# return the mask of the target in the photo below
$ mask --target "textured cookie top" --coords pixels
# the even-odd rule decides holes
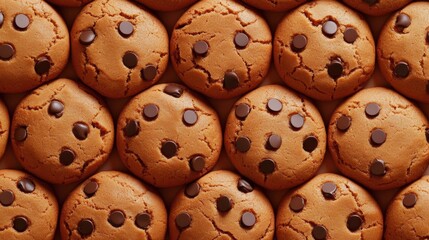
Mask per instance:
[[[261,87],[246,95],[235,104],[228,118],[225,131],[225,147],[228,155],[235,167],[244,175],[263,187],[270,189],[284,189],[299,185],[313,176],[319,168],[323,160],[326,147],[326,134],[323,121],[317,109],[310,101],[279,85],[271,85]]]
[[[8,110],[7,108],[1,99],[0,100],[0,160],[3,155],[5,151],[9,134],[9,127],[10,123]]]
[[[58,217],[58,203],[52,191],[43,183],[32,176],[23,172],[14,170],[0,170],[0,210],[1,214],[0,221],[0,239],[21,239],[25,240],[36,239],[54,240]]]
[[[222,132],[219,119],[216,111],[186,88],[177,84],[159,84],[134,97],[124,109],[118,120],[117,131],[117,145],[120,156],[126,167],[135,174],[147,182],[158,187],[169,187],[181,185],[197,179],[212,169],[218,160],[222,144]]]
[[[317,100],[331,100],[344,97],[358,91],[368,81],[374,70],[375,58],[375,46],[371,32],[367,23],[354,11],[335,1],[314,1],[306,4],[292,11],[278,25],[274,41],[274,61],[278,72],[287,85]]]
[[[16,156],[24,168],[41,178],[51,183],[62,184],[78,181],[91,175],[107,158],[113,146],[114,136],[114,127],[112,118],[108,110],[101,101],[90,93],[88,89],[71,80],[65,79],[60,79],[36,89],[22,101],[17,107],[12,120],[11,133],[12,146]]]
[[[350,6],[366,14],[376,16],[381,16],[396,10],[404,6],[412,1],[413,0],[343,0],[343,3],[344,2]]]
[[[257,8],[268,11],[286,11],[291,9],[305,2],[307,0],[241,0],[244,2]]]
[[[82,81],[106,97],[119,98],[133,95],[157,82],[166,69],[168,61],[168,35],[165,28],[159,20],[136,4],[126,0],[97,0],[85,6],[75,20],[71,33],[72,51],[72,62],[77,74]]]
[[[429,102],[429,53],[428,49],[429,41],[429,30],[428,26],[429,16],[429,2],[416,2],[409,5],[392,16],[386,23],[380,34],[377,49],[380,69],[387,81],[398,91],[408,97],[424,102]]]
[[[94,0],[45,0],[47,1],[60,6],[67,7],[79,7],[84,5]]]
[[[141,3],[152,9],[160,11],[172,11],[181,9],[199,0],[136,0],[136,1]]]
[[[165,239],[167,216],[167,212],[162,200],[158,195],[136,179],[124,173],[113,171],[107,171],[96,174],[84,182],[71,193],[65,202],[61,213],[60,226],[62,239],[124,239],[124,235],[128,239]]]
[[[370,188],[378,190],[395,188],[415,180],[423,174],[429,163],[428,122],[425,116],[418,108],[405,98],[393,91],[383,88],[370,88],[361,91],[349,99],[337,108],[333,114],[330,122],[328,139],[330,152],[337,166],[344,174]]]
[[[177,22],[173,31],[170,45],[173,66],[181,79],[191,88],[213,98],[231,98],[244,93],[254,88],[261,82],[268,72],[271,60],[272,40],[270,30],[264,19],[251,10],[232,0],[208,0],[199,2],[190,8]]]
[[[169,227],[170,239],[262,239],[271,240],[274,236],[274,213],[269,201],[259,189],[255,188],[248,182],[232,172],[226,171],[214,171],[194,182],[178,193],[170,209],[169,222]]]
[[[0,0],[0,34],[1,38],[0,47],[0,70],[1,74],[0,83],[0,92],[9,93],[13,93],[24,92],[58,76],[64,68],[67,62],[69,54],[69,35],[67,27],[59,14],[48,4],[41,0]]]

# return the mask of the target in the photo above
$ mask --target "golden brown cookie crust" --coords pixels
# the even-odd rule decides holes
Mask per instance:
[[[11,133],[12,147],[17,158],[25,169],[50,183],[61,184],[76,182],[89,176],[106,161],[112,149],[114,140],[114,126],[112,118],[107,108],[101,100],[93,95],[87,88],[71,80],[65,79],[59,79],[35,90],[25,98],[21,102],[17,107],[12,120]],[[63,105],[62,111],[51,112],[51,108],[59,103]],[[75,134],[75,130],[83,130],[81,134]],[[74,160],[70,155],[70,151],[74,153]],[[75,129],[76,124],[83,124],[84,126],[79,126]],[[68,152],[65,156],[61,157],[64,152]],[[82,140],[77,138],[82,136]]]
[[[94,0],[45,0],[59,6],[68,7],[79,7],[84,5]]]
[[[293,187],[306,181],[315,175],[323,160],[326,149],[326,134],[323,119],[315,106],[307,99],[279,85],[269,85],[258,88],[237,101],[230,113],[226,125],[224,142],[226,151],[232,163],[242,174],[263,187],[270,189],[283,189]],[[268,159],[275,161],[275,170],[271,173],[264,173],[261,169],[263,162]],[[278,113],[270,111],[268,104],[273,99],[278,99],[282,104],[282,110]],[[237,146],[239,138],[247,138],[250,142],[250,150],[243,152]],[[315,138],[317,142],[315,147],[309,152],[303,148],[308,137]],[[271,135],[276,135],[281,138],[279,148],[273,149],[269,144]],[[239,107],[244,105],[249,108],[250,112],[246,117],[237,117]],[[291,125],[292,118],[299,118],[297,124],[298,129]]]
[[[241,0],[244,2],[259,9],[267,11],[286,11],[296,7],[303,3],[307,0]]]
[[[222,99],[235,97],[257,87],[267,74],[270,66],[272,45],[271,44],[272,37],[268,26],[264,19],[255,12],[232,0],[208,0],[199,2],[193,6],[178,20],[173,31],[170,46],[173,66],[181,79],[191,88],[212,98]],[[206,42],[208,48],[199,55],[195,53],[194,46],[198,41]],[[236,47],[235,38],[238,33],[247,35],[241,43],[241,47]],[[224,75],[234,75],[231,79]]]
[[[165,239],[165,235],[167,226],[167,212],[163,202],[156,192],[147,187],[138,180],[126,174],[115,171],[104,171],[93,176],[84,182],[73,191],[65,202],[62,209],[60,221],[60,228],[62,239],[82,239],[82,236],[78,229],[79,222],[84,219],[89,219],[92,221],[94,228],[92,232],[83,238],[90,240],[93,239],[123,239],[125,235],[127,239]],[[109,222],[111,213],[115,211],[123,212],[124,216],[122,225],[115,227]],[[146,214],[151,217],[149,225],[146,225],[141,229],[136,221],[138,214]],[[86,188],[87,184],[96,182],[97,189],[93,188],[92,194],[88,195]],[[119,223],[121,222],[121,218],[119,218]]]
[[[9,134],[9,127],[10,123],[8,110],[6,106],[2,100],[0,98],[0,160],[5,152]]]
[[[380,16],[394,11],[403,7],[412,1],[413,0],[343,0],[345,3],[354,8],[357,10],[369,15],[376,16]]]
[[[173,11],[181,9],[186,7],[192,4],[193,3],[199,1],[197,0],[136,0],[136,1],[141,3],[152,9],[160,11]]]

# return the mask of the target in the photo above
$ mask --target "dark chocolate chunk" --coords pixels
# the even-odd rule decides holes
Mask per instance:
[[[344,132],[348,130],[351,125],[351,118],[347,116],[343,115],[339,118],[338,118],[336,123],[337,129]]]
[[[24,179],[19,180],[17,184],[18,189],[21,191],[25,193],[32,193],[35,189],[35,185],[33,181],[27,178],[22,178]]]
[[[132,69],[136,67],[138,62],[138,58],[136,53],[132,52],[126,52],[123,57],[122,59],[123,63],[127,68]]]
[[[243,179],[239,179],[237,186],[238,190],[244,193],[248,193],[253,191],[253,186],[247,181]]]
[[[304,140],[303,145],[303,149],[307,152],[311,153],[312,152],[317,148],[318,144],[318,139],[314,136],[309,136]]]
[[[315,227],[314,225],[312,232],[312,236],[313,236],[315,240],[325,240],[327,236],[327,229],[323,226],[316,225]]]
[[[376,129],[371,132],[371,137],[370,139],[372,144],[378,146],[382,145],[386,140],[387,136],[387,135],[383,130],[379,129]]]
[[[332,59],[330,63],[327,67],[328,69],[328,73],[330,77],[336,80],[337,79],[342,76],[344,67],[343,64],[342,60],[338,58],[334,58],[336,59]]]
[[[117,228],[122,226],[124,224],[125,220],[125,216],[123,212],[118,210],[114,210],[109,214],[108,221],[111,225]]]
[[[403,201],[403,206],[405,206],[407,208],[413,208],[415,205],[417,201],[417,195],[414,193],[406,193],[404,197],[402,203]]]
[[[401,32],[406,28],[410,26],[411,22],[411,21],[410,17],[407,14],[401,13],[397,16],[395,24],[395,27],[396,31]]]
[[[335,199],[335,196],[337,188],[336,184],[332,182],[327,182],[323,184],[321,190],[324,197],[328,199]]]
[[[352,43],[351,44],[355,42],[358,37],[358,33],[357,32],[354,28],[349,27],[345,29],[344,34],[344,41],[348,43]]]
[[[384,176],[386,173],[386,169],[385,162],[383,160],[379,159],[375,159],[372,163],[370,167],[370,171],[372,175],[377,176]]]
[[[89,181],[85,186],[83,190],[86,196],[89,197],[93,196],[97,191],[99,187],[99,185],[96,181],[92,180],[93,181]]]
[[[41,57],[37,59],[35,66],[35,72],[39,75],[43,75],[48,74],[52,64],[50,59],[46,57]]]
[[[22,142],[26,140],[28,134],[27,133],[27,127],[25,126],[20,126],[16,128],[14,132],[14,139],[19,142]]]
[[[167,158],[171,158],[177,154],[178,147],[177,143],[171,140],[169,140],[162,143],[161,151],[163,155]]]
[[[238,151],[244,153],[248,151],[249,151],[250,147],[251,147],[251,143],[250,139],[244,136],[243,136],[236,138],[235,146]]]
[[[88,125],[84,123],[80,122],[73,124],[73,128],[72,131],[75,137],[79,140],[83,140],[87,139],[90,129]]]
[[[91,235],[94,230],[94,224],[92,220],[90,219],[83,219],[78,223],[78,227],[77,229],[79,234],[83,237]]]
[[[136,216],[135,223],[136,226],[142,229],[148,229],[151,223],[151,216],[150,214],[145,212],[146,213],[140,213]]]
[[[235,109],[235,114],[237,118],[241,120],[245,120],[246,118],[249,114],[251,110],[250,106],[248,104],[244,103],[241,103],[237,105]]]
[[[76,155],[73,150],[65,148],[61,151],[59,158],[61,164],[65,166],[72,164],[75,159]]]
[[[297,212],[301,212],[305,206],[305,199],[300,196],[297,195],[292,197],[290,203],[289,202],[289,207],[292,211]]]
[[[353,214],[349,216],[347,222],[347,228],[352,232],[354,232],[360,229],[363,223],[363,220],[361,216],[357,214]]]
[[[228,212],[232,207],[232,202],[228,197],[224,196],[220,196],[216,201],[216,206],[219,212]]]
[[[231,90],[237,88],[239,85],[239,79],[238,75],[235,72],[231,71],[227,71],[224,76],[223,87],[224,88],[228,90]]]
[[[190,165],[191,169],[195,172],[199,172],[203,170],[205,166],[205,158],[202,156],[193,156],[190,161]]]
[[[49,106],[48,110],[48,114],[55,116],[56,118],[60,118],[63,114],[64,109],[65,107],[63,103],[57,100],[52,100]]]
[[[410,69],[408,63],[403,61],[401,61],[397,63],[394,68],[394,75],[399,78],[405,78],[409,75]]]
[[[13,219],[13,228],[18,232],[23,232],[28,229],[29,223],[29,222],[27,218],[22,216],[18,216]]]
[[[0,194],[0,201],[1,205],[5,206],[9,206],[14,202],[15,198],[14,193],[12,191],[8,190],[3,190]]]
[[[293,37],[292,44],[292,50],[295,52],[300,52],[304,50],[308,42],[306,35],[298,34]]]
[[[271,159],[264,159],[259,165],[259,171],[265,175],[267,175],[272,174],[275,170],[276,165],[274,161]]]
[[[132,137],[137,136],[140,130],[139,123],[135,120],[129,120],[123,130],[125,136],[128,137]]]
[[[14,48],[11,44],[5,43],[0,45],[0,60],[2,60],[6,61],[11,59],[15,53],[15,49]]]
[[[145,68],[141,70],[141,76],[143,80],[147,81],[151,81],[155,79],[157,75],[158,71],[156,66],[151,64],[150,64],[145,67]]]
[[[175,221],[176,225],[179,229],[180,230],[184,229],[190,226],[192,221],[192,220],[191,216],[187,213],[185,212],[183,212],[176,216]]]
[[[183,93],[184,90],[183,89],[181,86],[174,84],[168,84],[164,89],[164,93],[165,93],[172,96],[176,98],[180,98]]]
[[[198,195],[200,191],[200,185],[198,183],[194,182],[190,184],[186,187],[184,192],[185,194],[188,198],[194,198],[194,197],[198,196]]]

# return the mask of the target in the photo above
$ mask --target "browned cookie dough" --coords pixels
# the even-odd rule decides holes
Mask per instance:
[[[261,87],[246,95],[235,104],[227,120],[224,142],[226,151],[231,161],[238,171],[258,184],[269,189],[284,189],[299,185],[314,176],[322,163],[326,149],[326,134],[323,120],[315,106],[307,99],[279,85],[271,85]]]
[[[369,88],[361,91],[349,99],[337,108],[331,118],[328,137],[329,148],[334,161],[342,173],[371,189],[380,190],[395,188],[411,182],[422,176],[429,163],[429,138],[428,121],[423,113],[409,101],[394,91],[383,88]]]
[[[0,0],[0,71],[1,75],[0,80],[0,92],[7,93],[15,93],[24,92],[34,88],[49,80],[53,79],[61,73],[68,61],[70,44],[69,43],[69,35],[67,27],[60,15],[48,4],[41,0]]]
[[[119,154],[125,166],[136,175],[145,181],[157,187],[167,187],[178,186],[192,181],[200,177],[212,169],[218,160],[222,145],[222,132],[217,112],[181,84],[159,84],[134,97],[123,110],[118,120],[116,137]]]
[[[51,183],[60,184],[75,182],[85,178],[94,173],[97,168],[103,164],[112,150],[114,138],[114,126],[112,118],[106,106],[86,88],[71,80],[59,79],[35,90],[25,98],[21,102],[17,107],[12,120],[11,133],[12,147],[17,158],[24,168],[39,177]]]
[[[0,100],[0,159],[1,159],[5,151],[8,139],[9,133],[9,126],[10,122],[9,117],[8,110],[7,108],[1,99]]]
[[[168,58],[168,35],[165,28],[160,21],[151,14],[135,3],[125,0],[97,0],[85,6],[76,19],[71,32],[72,50],[72,61],[78,77],[86,84],[104,96],[112,98],[120,98],[133,95],[156,83],[167,68]]]
[[[380,35],[377,50],[378,61],[382,74],[391,85],[398,91],[404,95],[422,102],[429,103],[429,26],[429,2],[416,2],[409,5],[392,16],[386,23]]]
[[[69,196],[65,202],[62,209],[60,221],[60,228],[62,240],[79,239],[147,239],[160,240],[165,239],[167,224],[167,211],[161,198],[152,190],[136,179],[124,173],[113,171],[106,171],[96,174],[76,188]]]
[[[0,170],[0,239],[9,240],[19,239],[20,240],[31,240],[38,239],[53,240],[55,233],[57,224],[59,209],[57,201],[51,189],[45,184],[30,175],[20,171],[12,170]]]
[[[401,8],[412,1],[413,0],[343,0],[345,3],[354,8],[366,14],[374,16],[381,16]]]
[[[429,229],[427,223],[429,220],[429,208],[427,207],[429,203],[429,177],[426,176],[415,182],[404,189],[392,200],[386,214],[386,228],[384,238],[386,240],[395,240],[399,239],[410,240],[429,239]]]
[[[79,7],[84,5],[94,0],[45,0],[59,6],[68,7]]]
[[[286,84],[310,97],[324,101],[338,99],[349,95],[361,89],[371,76],[374,70],[375,60],[375,44],[368,24],[354,11],[335,1],[315,1],[306,4],[296,9],[285,17],[282,22],[278,25],[274,42],[274,61],[278,72]]]
[[[269,27],[263,18],[251,10],[232,0],[206,0],[198,3],[193,6],[178,20],[173,31],[170,44],[172,63],[180,78],[191,88],[213,98],[223,99],[235,97],[257,87],[267,74],[270,66],[272,46],[271,42],[272,38]]]
[[[197,181],[190,184],[177,194],[175,199],[170,209],[169,222],[169,231],[171,240],[181,239],[185,240],[190,239],[210,239],[223,240],[227,239],[234,240],[248,239],[269,240],[273,239],[274,235],[274,212],[269,201],[263,193],[238,175],[231,172],[222,170],[211,172]]]
[[[257,8],[268,11],[286,11],[296,7],[300,5],[301,4],[306,2],[306,0],[241,0],[244,2]]]
[[[294,190],[287,194],[280,204],[277,214],[276,223],[277,240],[305,239],[313,239],[320,240],[329,239],[336,240],[340,239],[355,240],[381,240],[383,233],[383,215],[377,203],[367,191],[353,182],[339,175],[329,173],[319,175],[304,185]]]
[[[199,0],[136,0],[136,1],[141,3],[152,9],[160,11],[173,11],[181,9]]]

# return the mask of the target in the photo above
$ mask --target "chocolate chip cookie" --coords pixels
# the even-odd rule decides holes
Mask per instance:
[[[429,20],[429,2],[416,2],[409,5],[392,16],[386,23],[381,32],[377,48],[378,55],[378,62],[382,73],[386,80],[398,91],[404,95],[422,102],[429,103],[429,30],[427,23]]]
[[[1,0],[0,5],[0,71],[1,75],[0,80],[0,92],[5,93],[15,93],[24,92],[34,88],[49,80],[56,78],[66,66],[68,59],[70,46],[69,41],[69,35],[67,27],[60,15],[48,4],[41,0]]]
[[[40,239],[53,240],[55,234],[57,223],[59,210],[57,201],[52,191],[48,186],[32,176],[21,171],[4,169],[0,171],[0,210],[1,214],[0,221],[0,239]]]
[[[300,5],[301,4],[306,2],[306,0],[241,0],[244,2],[259,9],[267,11],[278,11],[278,12],[282,11],[286,11],[296,7]]]
[[[409,101],[394,91],[383,88],[369,88],[361,91],[339,106],[332,115],[329,126],[328,143],[334,161],[342,173],[371,189],[380,190],[395,188],[411,182],[422,176],[429,163],[429,138],[428,121],[423,113]]]
[[[186,11],[176,24],[173,31],[170,44],[172,64],[181,79],[191,88],[212,98],[223,99],[235,97],[256,88],[266,76],[270,66],[272,46],[271,42],[272,38],[269,27],[263,18],[256,13],[237,2],[230,0],[209,0],[199,2]]]
[[[71,32],[72,54],[72,63],[77,74],[83,82],[104,96],[111,98],[121,98],[134,95],[158,81],[166,69],[168,61],[168,34],[161,22],[150,13],[131,1],[123,0],[97,0],[85,6],[74,22]]]
[[[375,44],[369,27],[365,20],[352,10],[336,1],[314,1],[297,8],[286,16],[277,27],[274,43],[274,61],[278,72],[285,83],[294,89],[314,99],[325,101],[337,99],[347,96],[359,90],[370,78],[374,70],[375,60]]]
[[[216,111],[189,90],[181,85],[175,84],[160,84],[149,89],[133,98],[123,110],[118,120],[117,129],[117,146],[119,154],[125,166],[136,175],[145,181],[157,187],[167,187],[178,186],[192,181],[200,177],[212,169],[218,160],[222,145],[222,132],[219,119]]]
[[[307,99],[279,85],[267,85],[259,88],[246,95],[235,103],[227,120],[224,142],[226,151],[231,161],[240,173],[267,189],[284,189],[299,185],[314,176],[322,163],[326,148],[326,134],[323,121],[316,107]]]
[[[35,90],[21,101],[17,107],[12,120],[11,133],[12,147],[17,158],[25,169],[39,177],[53,184],[64,184],[78,181],[87,177],[95,172],[107,159],[112,149],[114,140],[114,126],[112,118],[106,106],[86,88],[71,80],[65,79],[59,79]]]
[[[181,9],[199,0],[136,0],[136,1],[141,3],[152,9],[160,11],[173,11]]]
[[[167,224],[167,212],[162,199],[152,190],[136,179],[124,173],[113,171],[105,171],[97,174],[88,179],[75,189],[69,196],[65,202],[62,209],[60,221],[60,228],[62,239],[123,239],[126,235],[126,239],[165,239]]]
[[[344,2],[350,6],[366,14],[374,16],[381,16],[401,8],[411,2],[413,0],[343,0],[343,2]]]
[[[68,7],[79,7],[84,5],[94,0],[45,0],[59,6]]]
[[[278,240],[294,239],[313,239],[317,240],[334,239],[338,239],[357,240],[362,239],[381,240],[383,233],[383,215],[377,203],[367,191],[355,183],[342,176],[330,173],[328,174],[321,174],[317,176],[304,185],[292,191],[286,195],[280,204],[277,214],[276,223],[276,232]]]
[[[170,239],[262,239],[271,240],[274,236],[274,212],[269,201],[263,193],[246,180],[242,178],[238,175],[228,171],[222,170],[212,172],[187,186],[177,194],[170,209],[169,222],[169,227]]]
[[[1,99],[0,100],[0,159],[1,159],[5,151],[9,134],[9,126],[10,122],[9,117],[8,110],[7,108]]]

